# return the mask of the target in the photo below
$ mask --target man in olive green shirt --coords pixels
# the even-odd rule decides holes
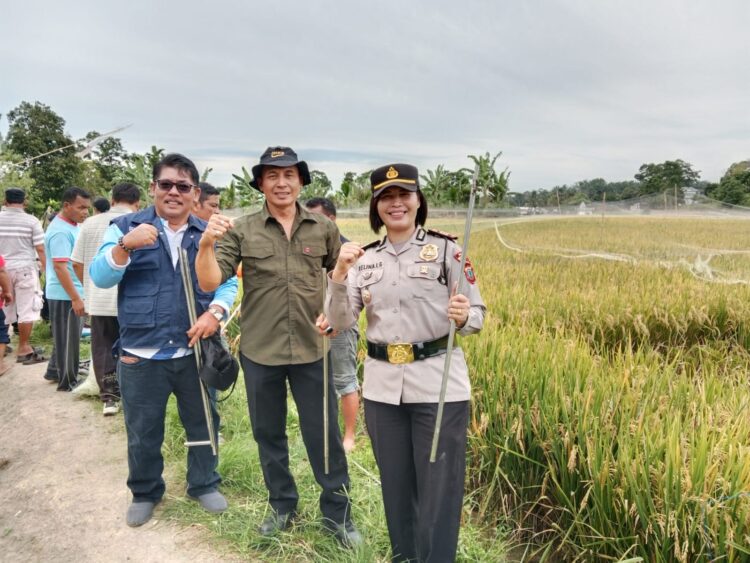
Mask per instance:
[[[235,274],[238,263],[242,264],[243,293],[241,315],[241,356],[253,434],[257,443],[272,510],[259,529],[262,535],[272,535],[289,527],[296,514],[298,495],[290,470],[286,430],[286,399],[287,379],[298,409],[301,432],[315,477],[322,488],[320,504],[325,524],[343,545],[354,546],[363,541],[351,520],[348,468],[338,426],[337,401],[328,401],[329,435],[329,473],[324,473],[322,342],[315,323],[322,310],[325,291],[322,270],[334,268],[340,247],[340,234],[335,224],[323,216],[310,213],[296,202],[302,187],[311,182],[307,165],[289,147],[269,147],[253,170],[253,186],[264,194],[266,202],[261,211],[232,220],[222,215],[212,215],[201,240],[196,262],[197,275],[201,289],[214,288]],[[332,380],[328,378],[329,396],[335,396]]]

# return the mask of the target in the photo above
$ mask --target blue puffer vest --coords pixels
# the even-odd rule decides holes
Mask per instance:
[[[167,237],[161,220],[152,206],[144,210],[115,218],[112,223],[117,225],[122,233],[127,233],[143,223],[152,224],[161,233],[153,245],[137,249],[130,254],[131,261],[118,287],[118,318],[122,348],[144,348],[189,347],[186,332],[190,326],[179,264],[173,268]],[[196,313],[198,317],[205,312],[213,297],[213,292],[207,293],[200,290],[195,271],[195,262],[199,241],[206,226],[205,222],[191,215],[181,245],[187,251],[196,302]]]

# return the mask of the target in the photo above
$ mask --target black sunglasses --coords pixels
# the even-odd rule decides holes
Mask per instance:
[[[176,183],[169,180],[159,180],[155,182],[158,188],[165,191],[170,191],[175,186],[180,193],[189,193],[194,186],[194,185],[189,184],[181,182],[180,183]]]

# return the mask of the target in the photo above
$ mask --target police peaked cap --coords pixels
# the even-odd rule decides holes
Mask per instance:
[[[408,164],[396,163],[383,166],[374,170],[371,174],[370,178],[372,193],[372,198],[377,198],[385,189],[395,186],[401,187],[410,191],[419,191],[419,176],[417,167]]]

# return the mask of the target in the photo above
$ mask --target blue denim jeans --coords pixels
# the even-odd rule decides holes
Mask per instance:
[[[165,360],[142,359],[133,364],[118,362],[118,373],[128,441],[128,458],[129,474],[127,484],[132,493],[134,501],[147,501],[158,502],[164,494],[165,486],[162,476],[163,460],[161,449],[164,437],[165,415],[169,395],[173,393],[177,400],[178,413],[189,441],[208,441],[208,434],[200,391],[198,375],[194,356]],[[217,490],[221,480],[217,472],[218,458],[213,455],[209,445],[189,447],[187,455],[187,494],[194,497]],[[215,403],[211,401],[214,429],[218,433],[219,418]]]

